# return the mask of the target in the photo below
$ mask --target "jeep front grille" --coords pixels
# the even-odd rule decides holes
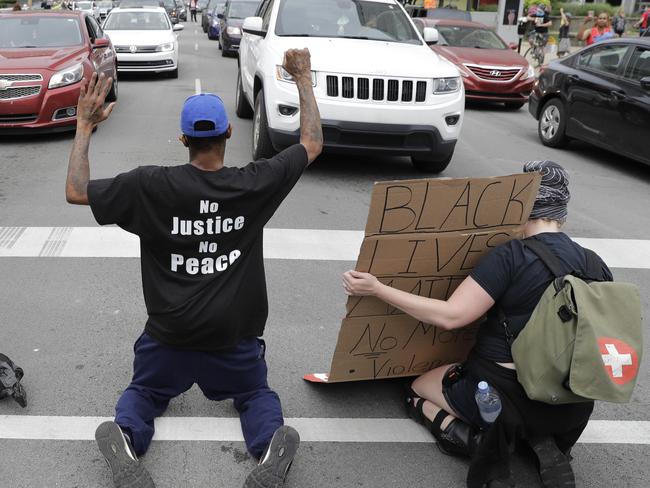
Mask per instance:
[[[416,102],[420,103],[426,100],[428,81],[420,80],[404,80],[388,78],[373,78],[348,76],[326,75],[326,84],[327,96],[332,97],[351,99],[396,102]]]

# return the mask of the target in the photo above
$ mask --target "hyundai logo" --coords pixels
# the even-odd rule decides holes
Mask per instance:
[[[2,79],[0,79],[0,91],[4,91],[8,89],[8,88],[12,86],[13,82],[8,80]]]
[[[497,70],[492,70],[490,73],[490,75],[496,77],[500,77],[501,75],[501,71]]]
[[[137,46],[133,45],[129,47],[129,51],[132,53],[136,53],[137,51]]]

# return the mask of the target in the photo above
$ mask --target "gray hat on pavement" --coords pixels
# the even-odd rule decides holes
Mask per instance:
[[[552,161],[529,161],[524,164],[523,172],[540,172],[542,177],[539,189],[529,219],[539,219],[544,218],[564,222],[567,216],[567,205],[570,199],[570,193],[568,188],[569,180],[568,174],[562,166]]]

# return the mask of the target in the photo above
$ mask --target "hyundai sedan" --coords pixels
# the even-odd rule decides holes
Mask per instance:
[[[648,142],[650,131],[650,39],[640,38],[622,38],[597,43],[560,60],[553,62],[542,72],[529,100],[529,111],[538,121],[538,135],[544,145],[552,147],[563,147],[572,139],[578,139],[602,148],[650,165],[650,153]]]
[[[107,100],[112,101],[117,99],[116,59],[112,44],[93,17],[78,11],[37,11],[25,12],[0,13],[0,133],[30,133],[36,131],[60,131],[74,129],[76,124],[76,108],[82,79],[89,79],[94,71],[115,79]]]

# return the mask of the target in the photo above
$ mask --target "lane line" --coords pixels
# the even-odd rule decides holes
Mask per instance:
[[[199,51],[197,50],[199,49],[198,42],[195,42],[195,43],[194,47],[195,51]]]
[[[323,418],[288,418],[284,421],[298,430],[304,442],[384,443],[435,443],[434,439],[426,429],[409,419]],[[94,440],[94,429],[102,422],[113,419],[109,417],[41,416],[0,415],[0,439],[38,440]],[[193,441],[242,442],[243,438],[239,418],[185,417],[162,417],[155,420],[155,441]],[[578,442],[585,444],[625,444],[650,445],[650,421],[625,421],[591,420]]]
[[[117,227],[0,227],[0,257],[68,257],[72,258],[93,257],[139,258],[139,241],[137,237]],[[312,260],[325,261],[356,261],[364,233],[360,231],[309,229],[287,229],[269,228],[264,230],[264,250],[266,259]],[[650,240],[619,239],[575,238],[578,243],[595,251],[613,268],[650,269]],[[200,80],[196,78],[197,94],[200,89]],[[206,235],[206,241],[214,237]],[[56,244],[51,252],[48,250]]]
[[[200,94],[201,92],[201,82],[199,78],[196,78],[195,81],[195,94]]]

